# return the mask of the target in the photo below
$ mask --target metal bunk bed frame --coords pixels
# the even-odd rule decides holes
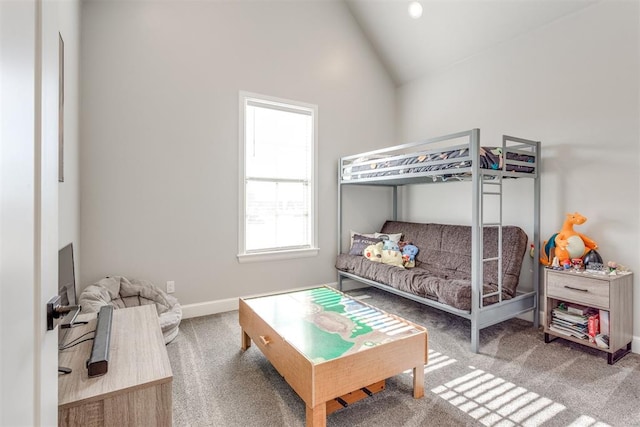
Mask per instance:
[[[472,237],[471,260],[472,275],[471,280],[471,311],[461,310],[451,306],[406,292],[385,284],[377,282],[338,270],[338,286],[341,291],[343,278],[353,279],[360,282],[451,313],[470,320],[471,324],[471,350],[476,354],[479,350],[479,334],[482,329],[533,310],[533,327],[538,329],[539,323],[538,296],[539,292],[539,271],[535,262],[532,274],[533,291],[520,291],[511,299],[502,299],[502,181],[505,177],[533,179],[534,194],[533,223],[534,260],[539,259],[540,201],[540,142],[503,135],[502,141],[502,169],[485,169],[480,167],[480,129],[474,129],[417,142],[405,144],[350,156],[343,157],[339,160],[338,185],[338,254],[342,253],[342,185],[370,185],[391,187],[393,191],[393,220],[397,220],[398,210],[398,187],[405,185],[434,182],[444,174],[451,174],[452,170],[437,170],[404,175],[400,174],[389,176],[373,176],[353,179],[352,177],[345,179],[345,175],[355,160],[364,156],[370,156],[377,160],[363,162],[368,164],[379,160],[378,156],[409,149],[417,149],[441,142],[463,138],[468,138],[468,143],[462,146],[446,147],[456,149],[467,146],[468,156],[455,158],[455,163],[470,161],[470,166],[453,170],[453,175],[467,174],[465,180],[470,180],[472,184]],[[498,260],[498,291],[483,295],[483,262]],[[498,256],[493,258],[482,258],[483,250],[483,227],[498,227]],[[485,223],[483,212],[484,197],[499,197],[499,221],[495,223]],[[508,152],[533,156],[534,161],[526,163],[507,159]],[[533,171],[524,173],[506,170],[509,165],[533,167]],[[500,301],[483,307],[482,301],[487,297],[497,295]],[[408,168],[395,166],[388,169],[395,170]],[[486,186],[493,187],[490,191]],[[441,150],[430,150],[436,152]]]

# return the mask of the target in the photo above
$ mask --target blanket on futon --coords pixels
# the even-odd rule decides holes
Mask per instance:
[[[336,269],[388,285],[400,290],[425,298],[431,299],[462,310],[471,311],[471,227],[458,225],[428,224],[394,221],[387,221],[380,231],[385,234],[402,233],[404,241],[411,242],[420,249],[416,259],[416,267],[412,269],[404,269],[381,263],[371,262],[363,256],[344,254],[337,255]],[[503,278],[502,299],[509,299],[515,296],[522,264],[528,241],[526,233],[517,226],[503,226],[502,271]],[[484,295],[498,290],[498,261],[484,261],[483,282]],[[483,258],[492,258],[498,256],[498,229],[494,227],[485,227],[483,234]],[[485,305],[498,302],[498,295],[483,299]]]

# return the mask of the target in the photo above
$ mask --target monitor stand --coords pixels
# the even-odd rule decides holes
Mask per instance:
[[[73,327],[79,325],[89,323],[86,321],[76,321],[77,317],[81,310],[80,306],[74,307],[66,314],[61,322],[60,327],[64,329]]]
[[[81,310],[79,306],[74,308],[66,314],[61,322],[60,326],[62,329],[71,328],[76,326],[88,324],[88,321],[78,321],[77,317]],[[72,369],[67,367],[59,366],[58,369],[58,373],[64,375],[72,373]]]

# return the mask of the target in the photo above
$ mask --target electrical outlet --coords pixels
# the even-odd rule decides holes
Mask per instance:
[[[167,281],[166,284],[166,289],[167,293],[174,293],[175,291],[175,281]]]

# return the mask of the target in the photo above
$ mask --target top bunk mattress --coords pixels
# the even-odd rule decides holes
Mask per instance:
[[[465,180],[471,176],[472,166],[472,160],[468,146],[441,151],[429,151],[396,155],[374,155],[357,157],[352,156],[348,160],[341,163],[341,177],[343,182],[351,182],[400,178],[425,177],[430,177],[433,181],[453,179]],[[536,168],[536,157],[534,152],[525,152],[521,150],[507,150],[504,156],[502,147],[480,147],[478,155],[480,168],[495,171],[496,175],[503,172],[506,177],[526,176],[526,174],[535,174]]]

